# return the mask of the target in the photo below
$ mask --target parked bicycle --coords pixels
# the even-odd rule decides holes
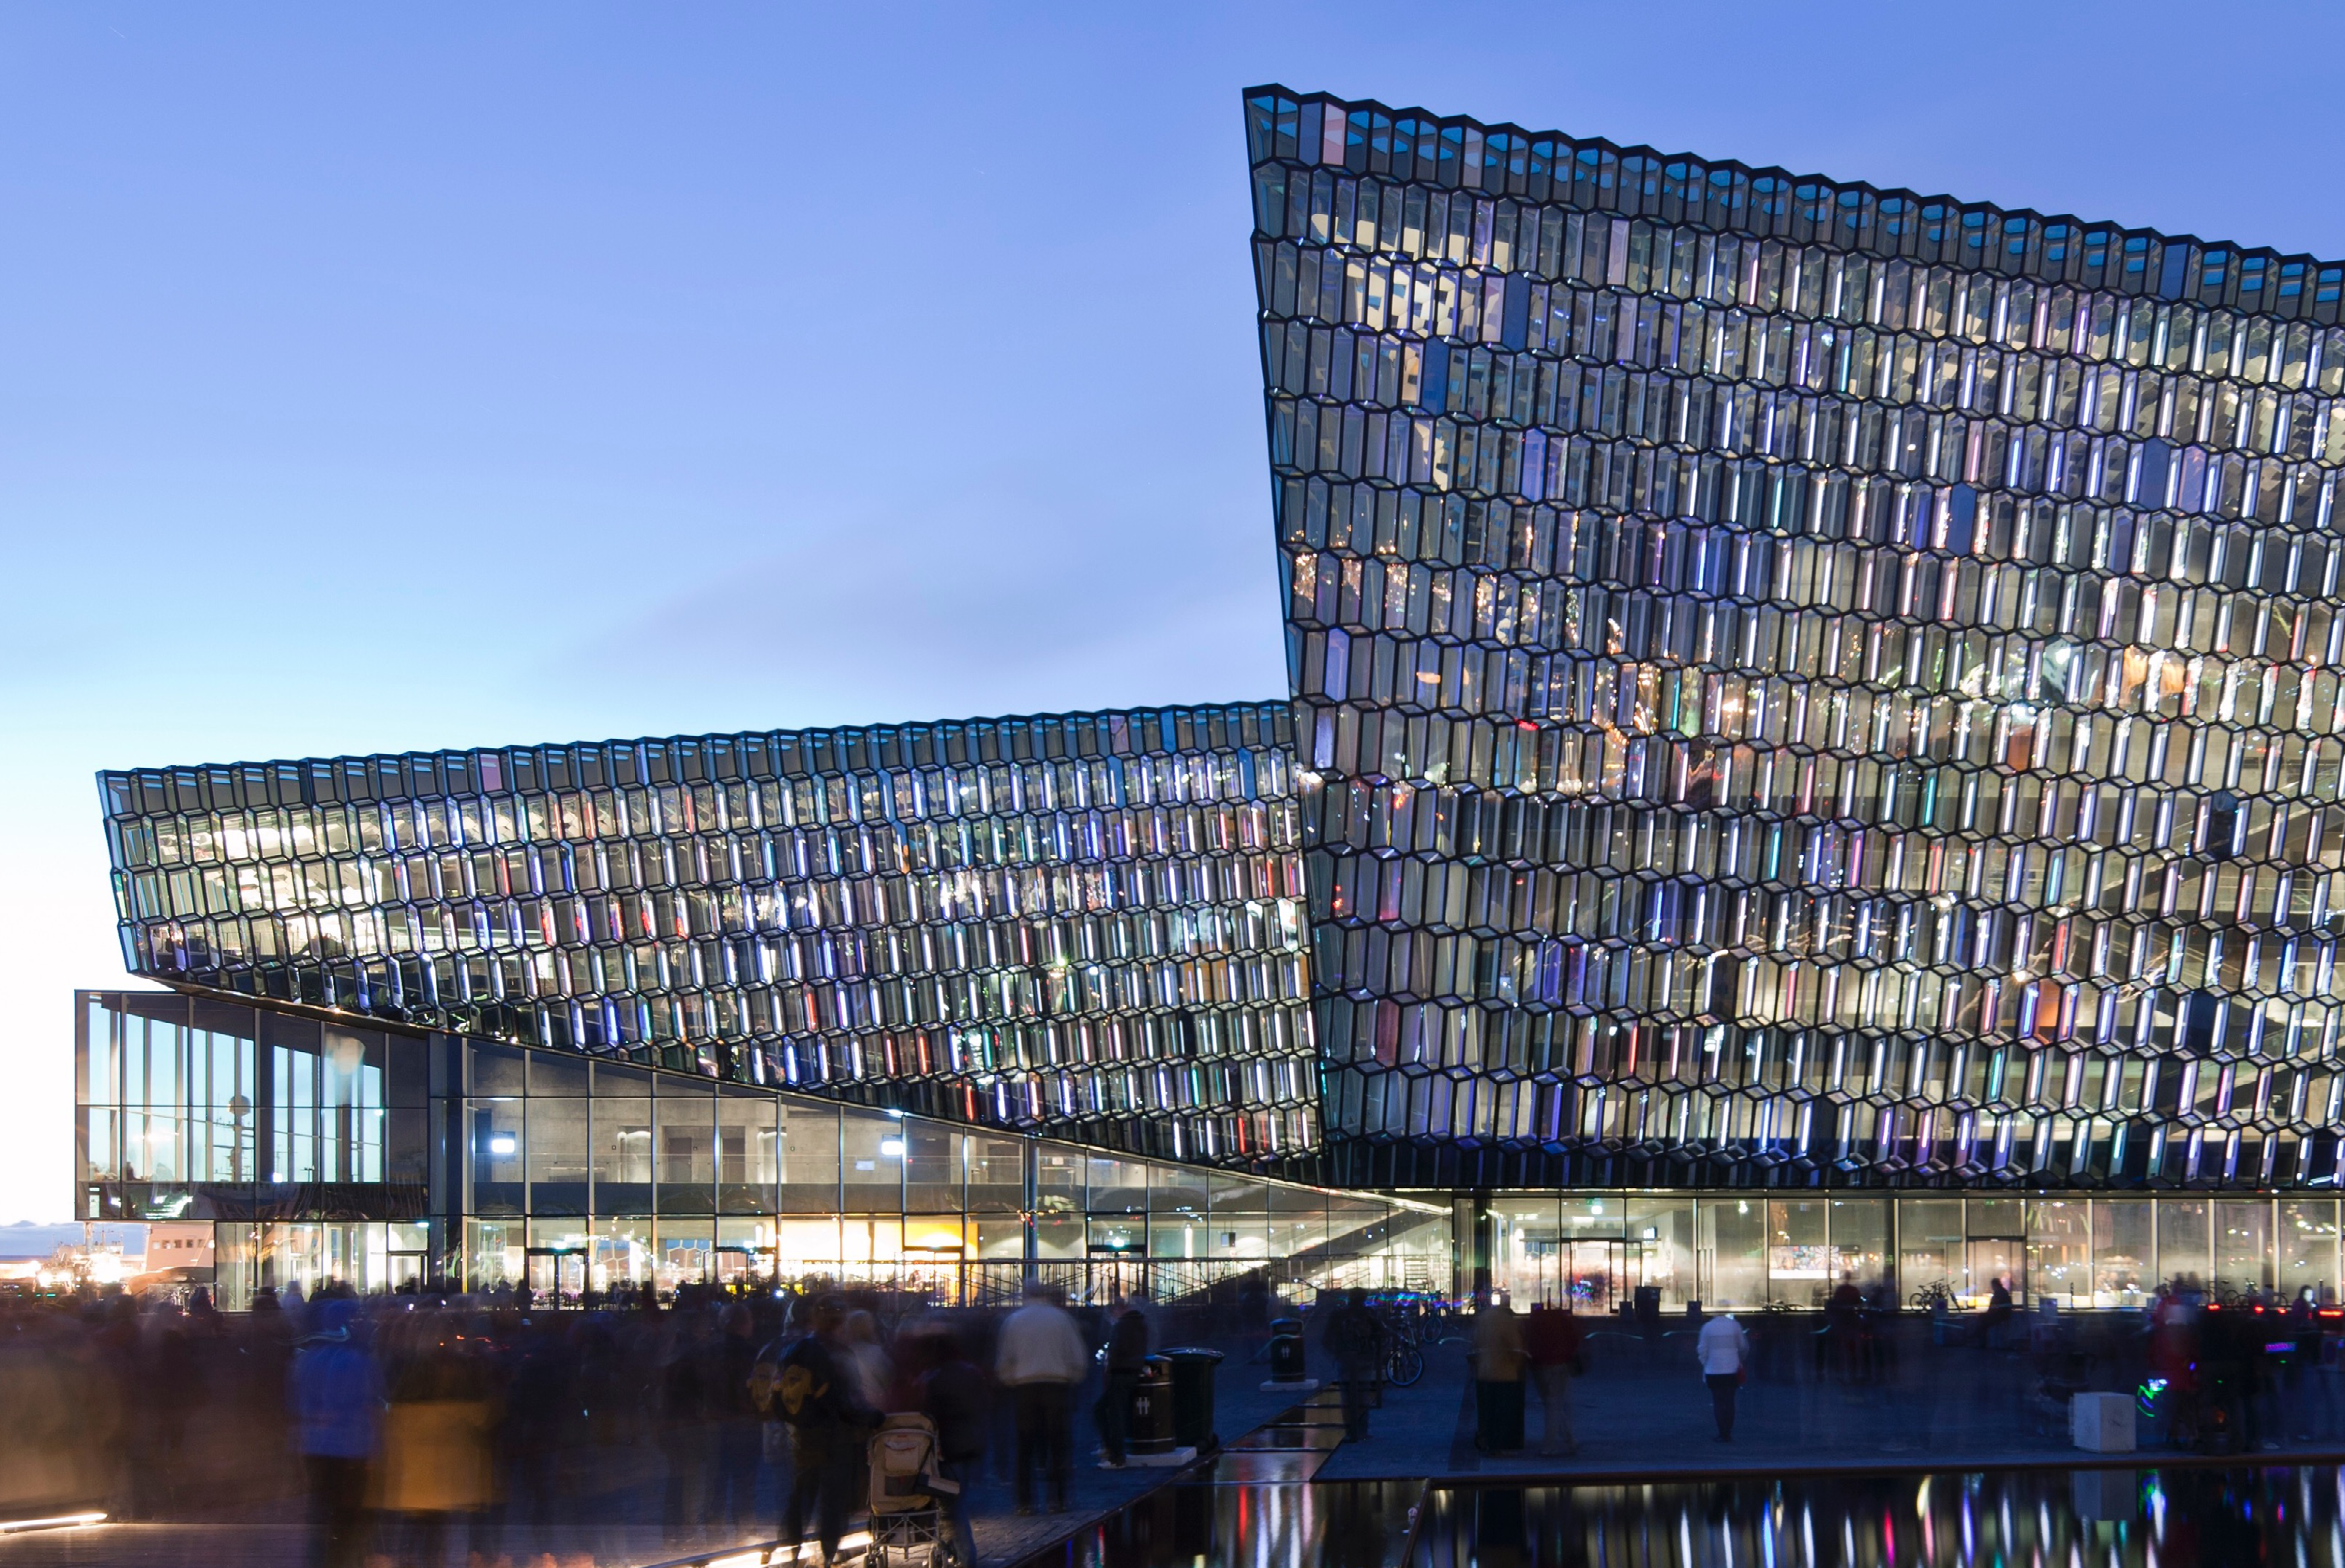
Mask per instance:
[[[1957,1303],[1947,1282],[1940,1280],[1928,1283],[1914,1290],[1910,1299],[1914,1309],[1923,1311],[1934,1311],[1942,1306],[1952,1310]]]
[[[1443,1323],[1423,1300],[1405,1298],[1384,1302],[1382,1313],[1386,1348],[1383,1371],[1385,1381],[1396,1387],[1410,1387],[1421,1379],[1426,1368],[1426,1348],[1443,1340]]]

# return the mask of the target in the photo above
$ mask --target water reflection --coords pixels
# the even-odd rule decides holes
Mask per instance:
[[[1063,1543],[1029,1560],[1021,1568],[1399,1568],[1412,1510],[1422,1493],[1421,1482],[1368,1482],[1297,1485],[1174,1484],[1145,1496]]]
[[[2340,1568],[2345,1544],[2339,1535],[2341,1472],[2328,1466],[2257,1470],[2052,1471],[1604,1487],[1480,1487],[1431,1492],[1408,1568],[1574,1568],[1631,1563],[1650,1568],[1997,1568],[2006,1564],[2093,1564],[2093,1568],[2289,1562],[2306,1568]]]

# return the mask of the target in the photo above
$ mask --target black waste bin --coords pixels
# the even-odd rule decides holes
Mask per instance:
[[[1294,1318],[1281,1318],[1271,1322],[1272,1336],[1269,1346],[1269,1366],[1273,1382],[1297,1383],[1306,1381],[1304,1343],[1301,1320]]]
[[[1171,1366],[1172,1439],[1175,1447],[1193,1447],[1202,1453],[1216,1450],[1221,1446],[1215,1429],[1215,1398],[1217,1368],[1224,1358],[1222,1351],[1203,1348],[1169,1348],[1162,1353]]]
[[[1142,1374],[1132,1389],[1127,1449],[1132,1454],[1166,1454],[1173,1448],[1173,1401],[1170,1363],[1162,1356],[1148,1356]]]

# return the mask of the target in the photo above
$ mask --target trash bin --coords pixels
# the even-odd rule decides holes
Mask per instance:
[[[1306,1381],[1303,1327],[1299,1319],[1282,1318],[1271,1322],[1272,1338],[1269,1346],[1269,1364],[1272,1381],[1279,1383],[1300,1383]]]
[[[1142,1376],[1132,1389],[1127,1452],[1141,1455],[1170,1453],[1173,1447],[1173,1405],[1171,1364],[1162,1355],[1147,1357]]]
[[[1215,1400],[1217,1368],[1223,1359],[1223,1352],[1210,1349],[1185,1347],[1166,1349],[1162,1354],[1171,1366],[1172,1441],[1175,1447],[1193,1447],[1203,1454],[1221,1447],[1215,1429]]]

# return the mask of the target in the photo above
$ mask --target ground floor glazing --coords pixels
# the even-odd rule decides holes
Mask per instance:
[[[2166,1280],[2187,1279],[2208,1290],[2335,1299],[2341,1286],[2336,1198],[2198,1194],[2143,1196],[2018,1195],[1786,1196],[1780,1192],[1504,1192],[1474,1208],[1478,1256],[1487,1259],[1488,1284],[1520,1303],[1574,1301],[1581,1310],[1609,1311],[1633,1303],[1639,1287],[1650,1288],[1667,1310],[1698,1300],[1707,1308],[1819,1308],[1844,1276],[1908,1305],[1942,1290],[1957,1307],[1984,1306],[2000,1278],[2021,1305],[2050,1300],[2065,1310],[2140,1308]]]

